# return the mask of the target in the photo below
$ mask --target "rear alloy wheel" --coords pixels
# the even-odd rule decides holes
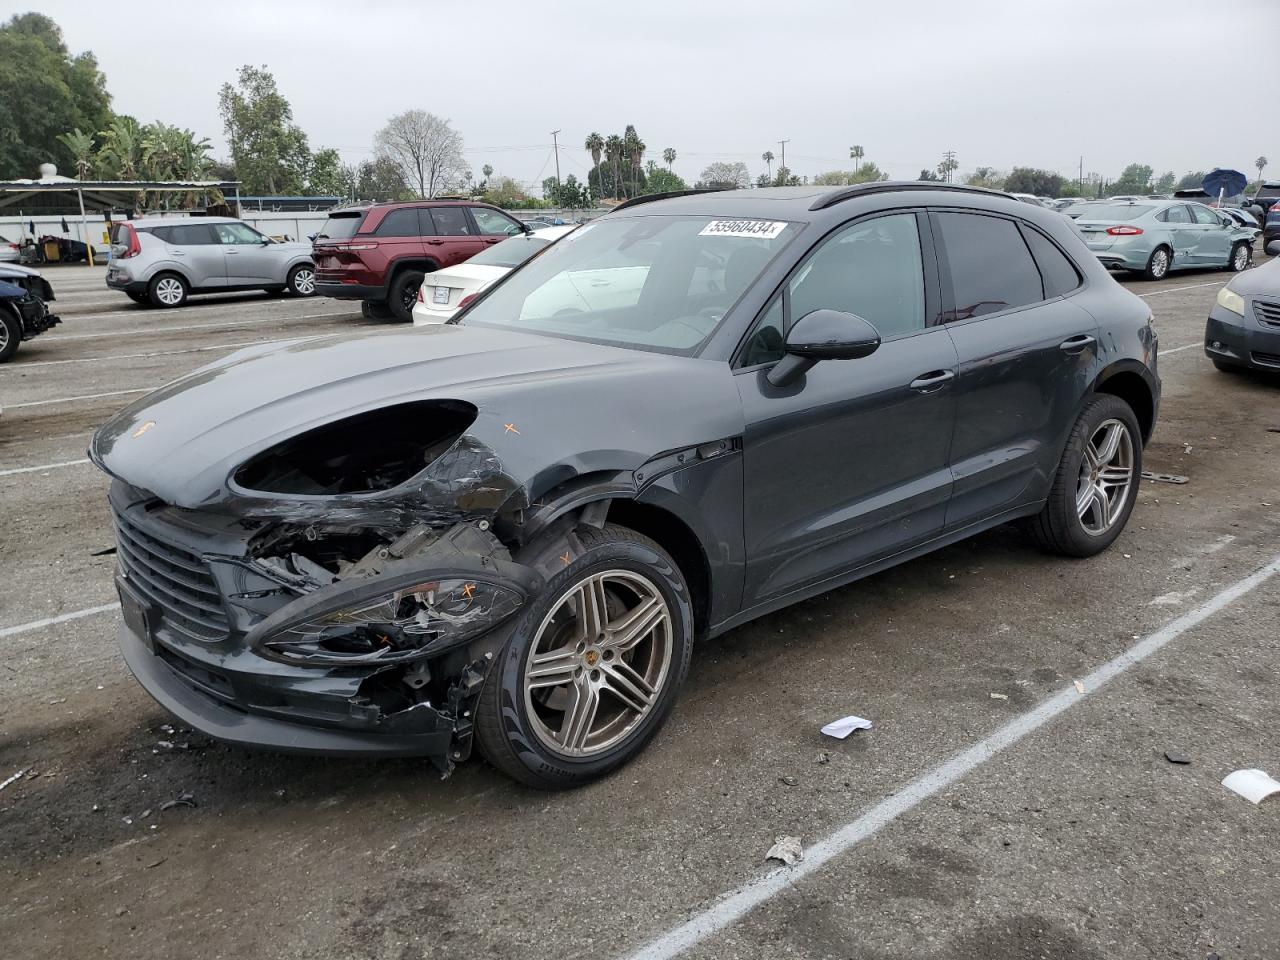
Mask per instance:
[[[1140,482],[1142,465],[1141,433],[1133,410],[1121,399],[1111,395],[1100,395],[1085,406],[1069,437],[1049,495],[1041,513],[1032,521],[1031,530],[1041,546],[1054,552],[1080,557],[1096,555],[1112,543],[1121,533],[1134,507]]]
[[[316,291],[316,284],[314,268],[309,264],[299,264],[289,272],[286,282],[286,289],[291,295],[299,297],[308,297],[314,295]]]
[[[7,306],[0,306],[0,363],[7,361],[17,352],[22,339],[22,327],[18,319],[12,314]]]
[[[1158,247],[1151,254],[1143,275],[1150,280],[1162,280],[1167,274],[1171,264],[1170,253],[1166,247]]]
[[[1251,249],[1248,243],[1244,242],[1238,242],[1233,248],[1227,268],[1233,272],[1241,272],[1248,268],[1251,262]]]
[[[188,288],[184,279],[177,274],[165,273],[154,277],[148,287],[148,296],[151,303],[157,307],[170,308],[182,306],[186,301],[188,294]]]
[[[543,788],[564,788],[589,782],[620,766],[638,753],[666,719],[688,667],[693,627],[688,592],[679,568],[656,543],[629,529],[608,525],[602,529],[579,527],[576,533],[584,548],[525,609],[490,671],[478,705],[476,737],[488,761],[520,781]]]
[[[417,299],[418,293],[426,274],[420,270],[409,269],[403,271],[397,275],[393,282],[388,299],[388,304],[394,317],[400,321],[407,322],[412,320],[412,311]]]

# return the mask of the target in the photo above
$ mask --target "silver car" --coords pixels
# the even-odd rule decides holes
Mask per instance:
[[[309,296],[315,294],[315,275],[310,243],[273,241],[242,221],[230,218],[204,217],[143,219],[112,224],[111,260],[106,275],[107,286],[125,293],[136,302],[175,308],[184,304],[190,294],[260,289],[275,293]]]
[[[1217,267],[1240,272],[1252,263],[1252,245],[1256,231],[1245,228],[1215,210],[1196,202],[1151,200],[1117,201],[1112,200],[1073,205],[1067,211],[1089,248],[1107,269],[1140,272],[1149,279],[1160,279],[1173,269]]]

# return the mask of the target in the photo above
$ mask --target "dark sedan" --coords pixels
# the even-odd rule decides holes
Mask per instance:
[[[557,788],[586,782],[623,764],[650,739],[670,712],[695,642],[1005,522],[1021,519],[1044,549],[1077,558],[1099,553],[1120,535],[1136,502],[1143,453],[1158,414],[1157,339],[1147,304],[1115,283],[1062,216],[994,192],[932,184],[877,183],[836,189],[805,187],[638,198],[581,228],[494,285],[450,323],[390,336],[321,337],[242,350],[136,402],[97,432],[90,455],[108,474],[119,549],[123,655],[143,686],[185,723],[232,742],[301,752],[428,756],[446,770],[477,746],[495,766],[530,784]]]
[[[1280,372],[1280,259],[1273,259],[1264,265],[1234,277],[1219,293],[1207,321],[1205,336],[1205,352],[1217,368],[1227,371],[1246,368]]]

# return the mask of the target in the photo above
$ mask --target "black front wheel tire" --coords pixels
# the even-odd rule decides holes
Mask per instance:
[[[18,351],[23,335],[22,323],[8,311],[8,306],[0,306],[0,364],[7,361]]]
[[[403,322],[412,321],[412,311],[425,276],[423,271],[409,269],[398,274],[393,282],[387,304],[395,318]]]
[[[476,741],[485,759],[514,779],[538,788],[562,789],[584,785],[622,766],[639,753],[668,717],[689,666],[694,628],[689,591],[679,567],[655,541],[627,528],[608,524],[602,528],[578,527],[575,534],[582,550],[572,547],[551,561],[562,567],[521,611],[490,670],[477,705]]]

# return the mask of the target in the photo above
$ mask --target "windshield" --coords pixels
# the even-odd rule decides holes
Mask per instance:
[[[521,235],[510,238],[485,249],[466,262],[471,264],[511,268],[518,266],[551,243],[550,239]]]
[[[335,214],[330,215],[321,231],[316,235],[316,239],[348,239],[354,235],[363,219],[364,211],[354,211],[349,213]]]
[[[543,334],[684,355],[693,355],[737,299],[800,228],[790,222],[685,216],[640,216],[597,221],[582,227],[550,247],[510,277],[464,315],[465,324],[518,329]]]
[[[1113,204],[1103,203],[1090,203],[1071,210],[1073,214],[1080,210],[1079,219],[1090,220],[1105,220],[1120,221],[1136,219],[1155,208],[1151,205],[1132,203]]]

